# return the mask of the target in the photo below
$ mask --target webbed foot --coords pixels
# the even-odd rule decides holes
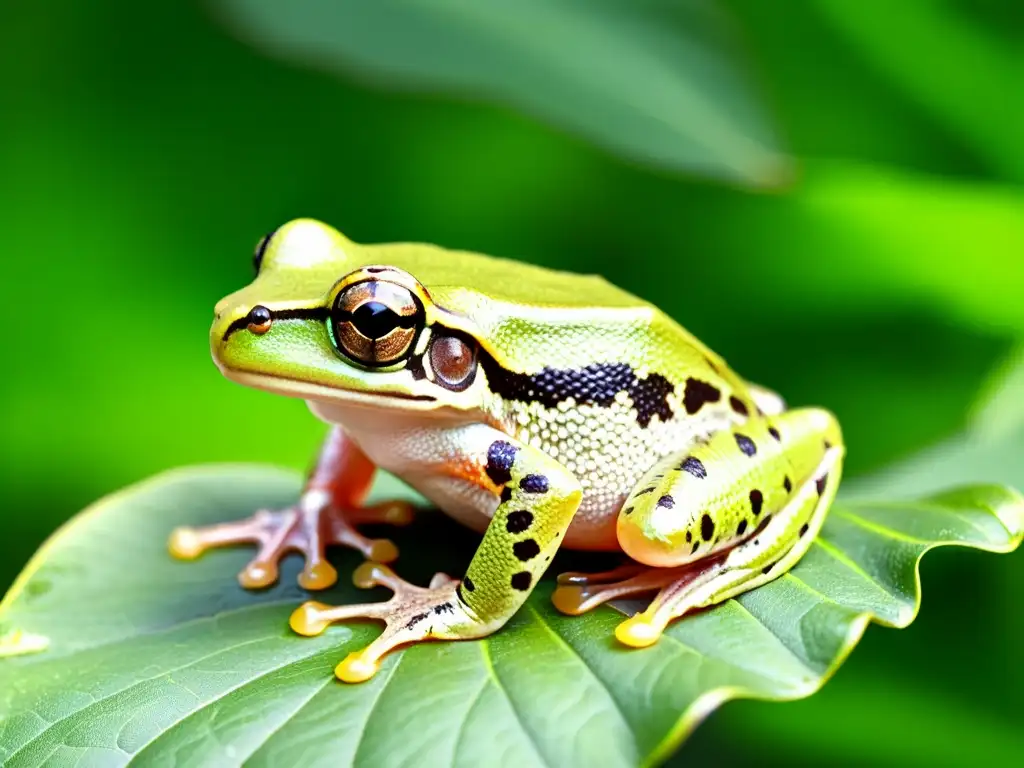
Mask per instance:
[[[441,573],[435,575],[427,589],[403,581],[387,567],[377,563],[366,562],[353,573],[353,583],[362,588],[384,586],[395,592],[390,599],[382,602],[340,606],[330,606],[314,601],[306,602],[293,612],[289,622],[292,629],[300,635],[313,636],[322,633],[331,623],[353,619],[373,619],[385,622],[384,631],[365,648],[349,654],[335,669],[336,676],[345,683],[363,682],[375,674],[383,656],[400,645],[433,639],[465,639],[487,635],[491,630],[472,617],[457,591],[459,582]]]
[[[337,580],[337,571],[326,559],[325,550],[328,545],[337,544],[357,550],[371,561],[390,562],[398,557],[397,547],[388,539],[367,539],[353,527],[353,523],[385,523],[403,525],[411,522],[414,508],[407,502],[395,501],[343,511],[330,502],[328,494],[317,489],[305,492],[297,505],[281,510],[260,510],[248,519],[197,528],[181,527],[172,532],[168,545],[170,553],[176,558],[188,560],[197,558],[208,549],[241,543],[256,543],[259,552],[238,575],[239,584],[248,589],[268,587],[278,580],[280,560],[290,552],[300,552],[306,559],[298,581],[304,589],[319,590],[332,586]]]

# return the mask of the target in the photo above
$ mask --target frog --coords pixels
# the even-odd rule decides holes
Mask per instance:
[[[216,303],[210,337],[213,360],[229,381],[305,401],[314,415],[331,426],[295,505],[205,527],[179,527],[169,536],[170,553],[191,560],[212,548],[241,543],[255,544],[258,552],[237,577],[244,588],[259,589],[279,581],[279,561],[293,551],[304,558],[298,584],[311,592],[332,586],[339,576],[324,551],[335,544],[357,550],[365,559],[351,577],[358,587],[386,586],[393,595],[386,601],[334,606],[310,599],[294,610],[288,623],[297,634],[314,637],[335,623],[368,618],[384,623],[380,635],[336,664],[335,675],[346,684],[369,680],[390,651],[413,643],[483,638],[497,631],[523,606],[560,549],[618,553],[622,564],[606,572],[559,574],[550,598],[559,612],[577,616],[625,597],[650,599],[647,607],[620,621],[613,635],[625,647],[642,648],[655,644],[672,622],[776,579],[801,560],[820,530],[839,485],[845,448],[836,416],[819,407],[789,408],[777,393],[739,377],[721,358],[665,312],[598,275],[586,275],[422,243],[358,244],[322,221],[296,218],[259,240],[253,257],[255,280]],[[406,501],[365,502],[377,470],[397,476],[450,517],[479,534],[479,544],[460,579],[438,572],[426,587],[396,575],[398,551],[391,539],[367,539],[358,528],[365,523],[408,523],[413,510]]]

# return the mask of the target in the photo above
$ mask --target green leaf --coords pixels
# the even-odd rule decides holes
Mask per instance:
[[[1024,74],[1024,59],[1020,54],[1019,18],[1013,19],[1017,9],[1008,4],[1009,19],[984,18],[984,10],[970,3],[915,2],[820,0],[815,9],[855,46],[873,67],[949,127],[992,167],[1018,182],[1024,179],[1024,149],[1014,132],[1005,130],[1007,125],[1024,125],[1024,99],[1009,94],[1018,94]]]
[[[260,593],[245,592],[233,577],[252,553],[241,549],[211,553],[196,563],[173,562],[163,548],[174,524],[214,522],[293,501],[301,483],[298,475],[260,466],[221,466],[175,471],[109,497],[70,522],[37,554],[0,606],[0,623],[49,639],[48,651],[0,660],[0,763],[12,767],[66,761],[118,766],[131,760],[213,765],[295,763],[307,765],[380,764],[635,765],[663,760],[714,707],[731,698],[795,699],[815,692],[850,652],[870,620],[902,628],[914,618],[919,606],[918,560],[932,546],[958,544],[1001,553],[1016,548],[1024,531],[1024,498],[994,485],[966,488],[917,502],[840,504],[831,512],[822,535],[793,572],[753,592],[675,624],[657,646],[636,652],[616,645],[611,632],[622,616],[608,607],[576,619],[558,614],[548,603],[553,581],[548,577],[508,626],[484,641],[419,645],[390,657],[370,682],[349,687],[333,680],[332,668],[347,652],[369,641],[376,630],[370,625],[335,626],[318,638],[299,638],[286,627],[287,616],[304,596],[295,585],[296,559],[286,562],[279,585]],[[423,583],[436,568],[458,574],[468,557],[473,536],[441,516],[427,513],[402,536],[401,574]],[[342,584],[326,595],[326,602],[366,600],[368,594]],[[354,568],[359,558],[346,552],[337,559],[342,570]],[[374,494],[393,495],[396,484],[387,477]]]
[[[944,487],[961,483],[980,482],[1024,487],[1024,346],[1014,350],[996,369],[982,388],[968,429],[866,478],[859,478],[843,484],[846,496],[867,500],[910,497],[931,494]]]
[[[1018,431],[1024,432],[1024,346],[1016,348],[997,368],[983,387],[972,415],[971,432],[989,442],[994,442],[1012,435]]]
[[[370,3],[359,0],[219,0],[216,4],[228,25],[261,48],[293,60],[395,88],[432,90],[477,98],[513,108],[579,134],[601,146],[642,162],[761,186],[777,183],[786,176],[786,163],[777,150],[771,130],[735,60],[728,25],[711,1],[672,5],[661,0],[593,0],[583,3],[560,0],[522,0],[512,3],[495,0],[376,0]]]
[[[947,178],[868,163],[828,160],[805,163],[801,185],[790,195],[769,199],[745,198],[717,215],[709,213],[702,235],[711,244],[710,259],[735,266],[734,279],[747,292],[761,291],[781,274],[787,274],[787,305],[796,316],[841,311],[863,315],[922,309],[989,333],[1024,335],[1024,274],[1018,254],[1024,253],[1024,196],[1016,186]],[[666,213],[654,220],[671,229],[672,218]]]

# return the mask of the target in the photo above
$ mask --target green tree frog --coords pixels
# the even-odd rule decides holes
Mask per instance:
[[[614,634],[627,647],[654,644],[671,620],[773,580],[798,562],[819,530],[838,486],[844,448],[838,423],[829,412],[816,408],[787,410],[779,397],[740,378],[715,354],[662,311],[596,276],[584,276],[423,244],[358,245],[323,223],[302,219],[287,223],[259,243],[255,253],[256,281],[217,303],[211,335],[213,358],[229,380],[307,401],[313,413],[333,426],[296,506],[206,528],[180,528],[171,535],[170,550],[177,557],[194,558],[210,547],[253,541],[259,552],[239,576],[244,587],[259,588],[277,581],[279,559],[294,550],[306,557],[299,584],[311,590],[329,587],[338,577],[323,552],[332,543],[357,549],[368,559],[353,575],[360,586],[384,585],[395,593],[387,602],[333,607],[310,601],[293,612],[290,626],[303,636],[321,633],[331,622],[363,617],[384,621],[383,634],[336,666],[342,681],[360,682],[374,675],[384,654],[402,643],[483,637],[498,630],[526,600],[559,548],[623,552],[629,565],[599,575],[562,574],[553,597],[557,609],[577,615],[613,598],[653,593],[649,608],[621,622]],[[373,474],[378,466],[397,475],[451,516],[483,535],[460,581],[438,573],[427,588],[407,583],[385,565],[399,555],[390,540],[367,540],[355,527],[362,522],[403,522],[411,511],[401,503],[362,505]]]

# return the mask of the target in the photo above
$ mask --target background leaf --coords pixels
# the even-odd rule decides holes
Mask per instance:
[[[702,230],[714,243],[707,254],[713,263],[743,264],[734,279],[752,294],[760,286],[775,286],[784,274],[791,282],[789,311],[798,313],[851,312],[887,308],[923,309],[968,327],[1024,335],[1024,302],[1014,299],[1024,294],[1024,260],[1012,263],[1008,255],[1024,253],[1024,193],[1015,185],[949,179],[863,163],[818,160],[805,164],[800,186],[789,195],[768,200],[749,199],[719,216],[709,211]],[[652,216],[652,225],[671,226],[670,217]],[[761,251],[753,253],[749,242],[759,242]],[[661,289],[667,294],[675,288],[668,283]]]
[[[258,506],[285,504],[299,490],[299,477],[262,467],[222,467],[173,472],[101,502],[59,533],[37,556],[0,607],[0,621],[48,638],[51,647],[38,655],[13,657],[0,664],[0,760],[12,767],[72,759],[117,766],[131,758],[149,763],[270,764],[283,757],[306,764],[472,764],[632,765],[664,759],[710,710],[729,697],[795,699],[814,692],[850,652],[870,619],[903,627],[915,617],[919,602],[917,562],[934,545],[955,543],[1003,553],[1016,547],[1024,533],[1024,498],[993,485],[962,489],[919,502],[846,504],[833,510],[819,539],[793,572],[751,593],[673,625],[659,644],[640,653],[617,646],[611,632],[622,616],[607,607],[581,618],[560,616],[550,605],[550,577],[502,631],[483,641],[421,645],[389,657],[378,676],[365,685],[345,686],[332,680],[332,665],[375,632],[366,624],[341,625],[314,639],[296,637],[287,629],[286,618],[300,599],[294,558],[282,572],[282,583],[258,594],[244,592],[231,577],[249,556],[243,549],[211,553],[197,563],[174,562],[162,551],[167,532],[177,522],[201,523],[238,516]],[[428,513],[406,537],[401,571],[422,582],[438,566],[457,574],[468,556],[467,533]],[[352,586],[337,586],[327,598],[328,603],[364,599]],[[393,723],[417,723],[396,740]],[[340,566],[351,570],[359,559],[348,552]]]
[[[1017,349],[994,372],[981,393],[968,429],[903,461],[865,478],[844,484],[844,492],[858,499],[906,498],[931,493],[950,485],[968,482],[984,482],[1024,487],[1024,363],[1024,349]]]
[[[872,0],[853,3],[842,0],[821,0],[815,4],[819,12],[863,54],[864,58],[938,118],[956,131],[994,169],[1019,182],[1024,180],[1024,149],[1002,126],[1024,124],[1024,99],[1009,96],[1018,92],[1024,76],[1024,57],[1020,56],[1024,15],[1019,4],[938,2],[915,0],[900,3]],[[980,101],[990,105],[990,109],[978,110],[969,105]]]
[[[562,0],[524,0],[511,4],[495,0],[375,0],[295,0],[287,5],[271,0],[218,0],[217,7],[233,28],[260,47],[293,60],[404,89],[423,88],[483,98],[540,117],[627,156],[675,170],[685,170],[760,185],[779,183],[786,168],[750,88],[736,66],[728,29],[714,4],[705,0],[680,4],[655,0],[592,0],[586,4]]]

